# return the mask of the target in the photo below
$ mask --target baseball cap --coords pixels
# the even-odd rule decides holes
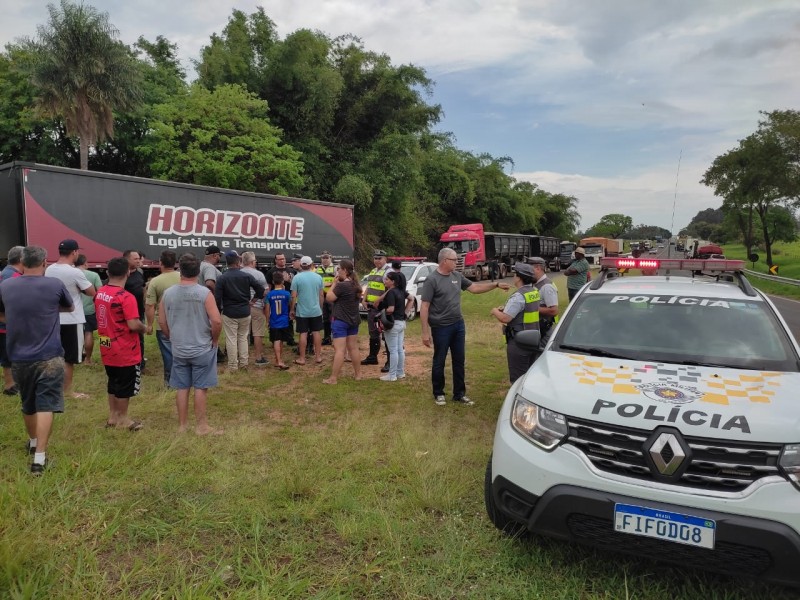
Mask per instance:
[[[534,274],[532,265],[521,262],[516,262],[514,266],[513,265],[513,270],[519,274],[524,275],[530,277],[534,277]]]
[[[303,266],[313,265],[313,260],[308,256],[302,256],[301,260],[300,258],[300,264]]]
[[[297,260],[299,260],[303,258],[303,255],[298,253],[294,253],[292,257],[292,261]]]
[[[582,247],[577,247],[574,252],[577,253],[581,253],[579,254],[585,255],[585,249]]]
[[[226,251],[225,254],[226,259],[230,260],[239,258],[240,256],[236,250],[231,249],[231,250]]]
[[[80,247],[77,241],[73,239],[66,239],[61,241],[59,245],[59,251],[72,251],[79,250]]]
[[[215,245],[211,245],[206,248],[205,253],[207,255],[216,254],[220,254],[221,252],[220,248]]]

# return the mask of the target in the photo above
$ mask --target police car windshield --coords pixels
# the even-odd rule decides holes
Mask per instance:
[[[615,296],[608,294],[585,294],[580,296],[558,333],[553,349],[567,351],[580,347],[591,348],[597,356],[598,350],[639,360],[760,370],[799,371],[798,360],[788,336],[765,302],[716,298],[696,298],[666,295]]]

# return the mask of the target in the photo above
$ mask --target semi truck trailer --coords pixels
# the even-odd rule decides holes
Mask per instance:
[[[309,255],[314,259],[327,250],[336,259],[353,257],[354,242],[353,207],[349,205],[202,186],[20,162],[0,165],[0,257],[13,245],[40,245],[48,251],[48,260],[56,260],[59,241],[66,239],[76,239],[91,268],[103,269],[109,260],[127,249],[134,249],[145,255],[145,268],[155,270],[161,250],[172,249],[179,255],[190,251],[202,257],[207,246],[216,245],[223,251],[254,252],[261,267],[272,264],[276,253]]]

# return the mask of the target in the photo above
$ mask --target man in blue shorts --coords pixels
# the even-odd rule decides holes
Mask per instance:
[[[158,315],[159,326],[164,336],[169,339],[172,347],[173,361],[170,377],[170,387],[177,389],[176,401],[179,423],[179,432],[185,432],[188,426],[188,402],[190,388],[194,388],[194,407],[196,422],[195,432],[199,435],[220,434],[222,430],[213,429],[208,425],[206,411],[208,389],[217,385],[216,358],[220,333],[222,329],[222,320],[213,295],[207,287],[199,284],[200,262],[192,253],[182,255],[179,261],[180,283],[167,289],[164,293],[159,306]]]
[[[34,456],[30,469],[32,475],[41,475],[46,467],[46,451],[53,423],[53,413],[61,413],[64,409],[63,389],[65,373],[64,351],[60,339],[60,312],[72,312],[74,306],[71,296],[60,279],[44,277],[46,250],[38,246],[26,246],[22,253],[23,275],[0,282],[0,319],[7,320],[6,349],[12,364],[14,378],[20,389],[23,417],[29,437],[26,450]]]

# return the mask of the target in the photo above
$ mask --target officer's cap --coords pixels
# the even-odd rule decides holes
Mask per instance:
[[[516,262],[513,269],[516,273],[530,277],[535,277],[532,265],[521,262]]]
[[[373,254],[373,258],[378,258],[385,257],[387,256],[386,252],[380,249],[376,249]]]
[[[582,255],[585,255],[585,250],[583,247],[579,247],[574,250],[574,251],[576,254],[578,253]]]
[[[530,257],[527,259],[527,263],[531,265],[546,266],[546,260],[540,257]]]

